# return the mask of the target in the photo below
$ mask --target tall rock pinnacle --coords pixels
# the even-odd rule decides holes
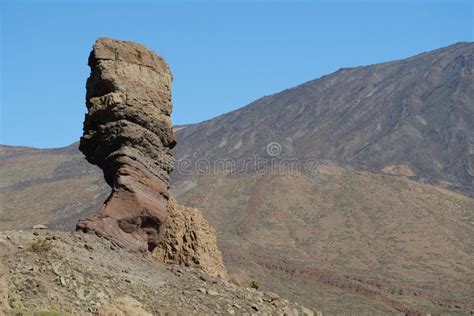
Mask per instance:
[[[150,253],[157,259],[167,262],[199,266],[212,274],[223,275],[225,271],[220,253],[217,249],[214,232],[197,210],[183,207],[175,202],[169,206],[168,183],[174,161],[171,150],[176,143],[170,117],[172,108],[171,95],[171,85],[172,77],[167,63],[153,52],[136,43],[100,38],[95,43],[88,62],[91,69],[91,74],[87,81],[86,103],[88,111],[84,123],[84,131],[79,147],[89,162],[98,166],[103,170],[104,177],[113,190],[99,212],[84,220],[79,221],[77,229],[87,232],[92,231],[99,235],[115,241],[130,250],[142,253]],[[185,239],[186,235],[195,237]]]
[[[89,162],[98,166],[103,170],[106,181],[112,188],[112,192],[98,214],[79,222],[78,228],[85,231],[92,230],[103,236],[113,239],[130,249],[142,252],[147,250],[151,251],[157,246],[162,226],[167,217],[168,193],[168,179],[174,163],[171,151],[176,142],[171,123],[170,116],[172,108],[171,97],[171,85],[172,77],[167,63],[153,52],[138,44],[102,38],[97,40],[89,57],[90,75],[87,81],[86,103],[88,111],[84,124],[84,133],[79,147]]]

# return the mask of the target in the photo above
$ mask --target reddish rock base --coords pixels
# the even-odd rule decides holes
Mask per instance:
[[[94,231],[97,235],[113,240],[122,246],[131,250],[143,253],[152,252],[159,242],[161,232],[167,217],[168,194],[166,185],[158,178],[145,173],[145,171],[129,165],[122,165],[117,170],[112,192],[99,212],[78,223],[77,229],[86,232]]]

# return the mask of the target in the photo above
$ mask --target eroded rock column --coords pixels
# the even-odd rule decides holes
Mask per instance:
[[[91,74],[87,81],[86,103],[88,111],[84,123],[84,132],[80,142],[80,148],[89,162],[98,166],[103,170],[105,179],[113,190],[98,213],[78,223],[77,229],[86,232],[94,232],[98,235],[113,240],[129,250],[151,255],[161,262],[199,267],[211,275],[224,277],[226,273],[221,254],[217,248],[215,232],[198,210],[181,206],[168,196],[169,174],[172,170],[174,161],[171,151],[176,143],[170,118],[172,108],[171,95],[171,86],[172,76],[168,66],[164,60],[143,46],[135,43],[102,38],[97,40],[89,57],[89,63]]]
[[[153,52],[136,43],[101,38],[97,40],[89,57],[89,63],[91,74],[87,81],[86,103],[88,111],[84,124],[84,133],[80,143],[80,148],[89,162],[98,166],[103,170],[106,181],[112,188],[111,194],[99,212],[91,217],[79,222],[78,229],[85,231],[94,231],[99,235],[113,239],[127,248],[141,252],[153,250],[158,244],[167,215],[169,174],[172,170],[174,160],[170,151],[176,143],[170,118],[172,108],[171,95],[171,85],[172,77],[167,63]]]

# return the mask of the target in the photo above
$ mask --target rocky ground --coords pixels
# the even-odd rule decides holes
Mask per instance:
[[[253,288],[240,285],[238,281],[226,281],[210,277],[199,270],[180,266],[170,266],[157,263],[150,258],[139,257],[109,241],[91,234],[73,233],[43,229],[0,232],[0,314],[11,315],[154,315],[225,314],[250,315],[254,314],[269,315],[322,315],[310,309],[288,301],[270,292],[260,292]]]

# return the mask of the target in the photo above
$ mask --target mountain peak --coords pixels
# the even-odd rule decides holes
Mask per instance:
[[[474,170],[474,122],[473,110],[474,98],[472,91],[474,56],[474,43],[461,42],[401,60],[353,68],[342,68],[333,73],[272,95],[257,100],[242,108],[202,123],[193,125],[177,131],[177,156],[196,160],[202,157],[212,160],[222,157],[231,157],[238,164],[256,154],[265,155],[267,143],[278,142],[282,149],[282,155],[302,159],[312,158],[377,172],[387,166],[403,164],[410,166],[414,178],[447,186],[466,193],[473,192]],[[179,178],[183,176],[177,172],[173,176]]]

